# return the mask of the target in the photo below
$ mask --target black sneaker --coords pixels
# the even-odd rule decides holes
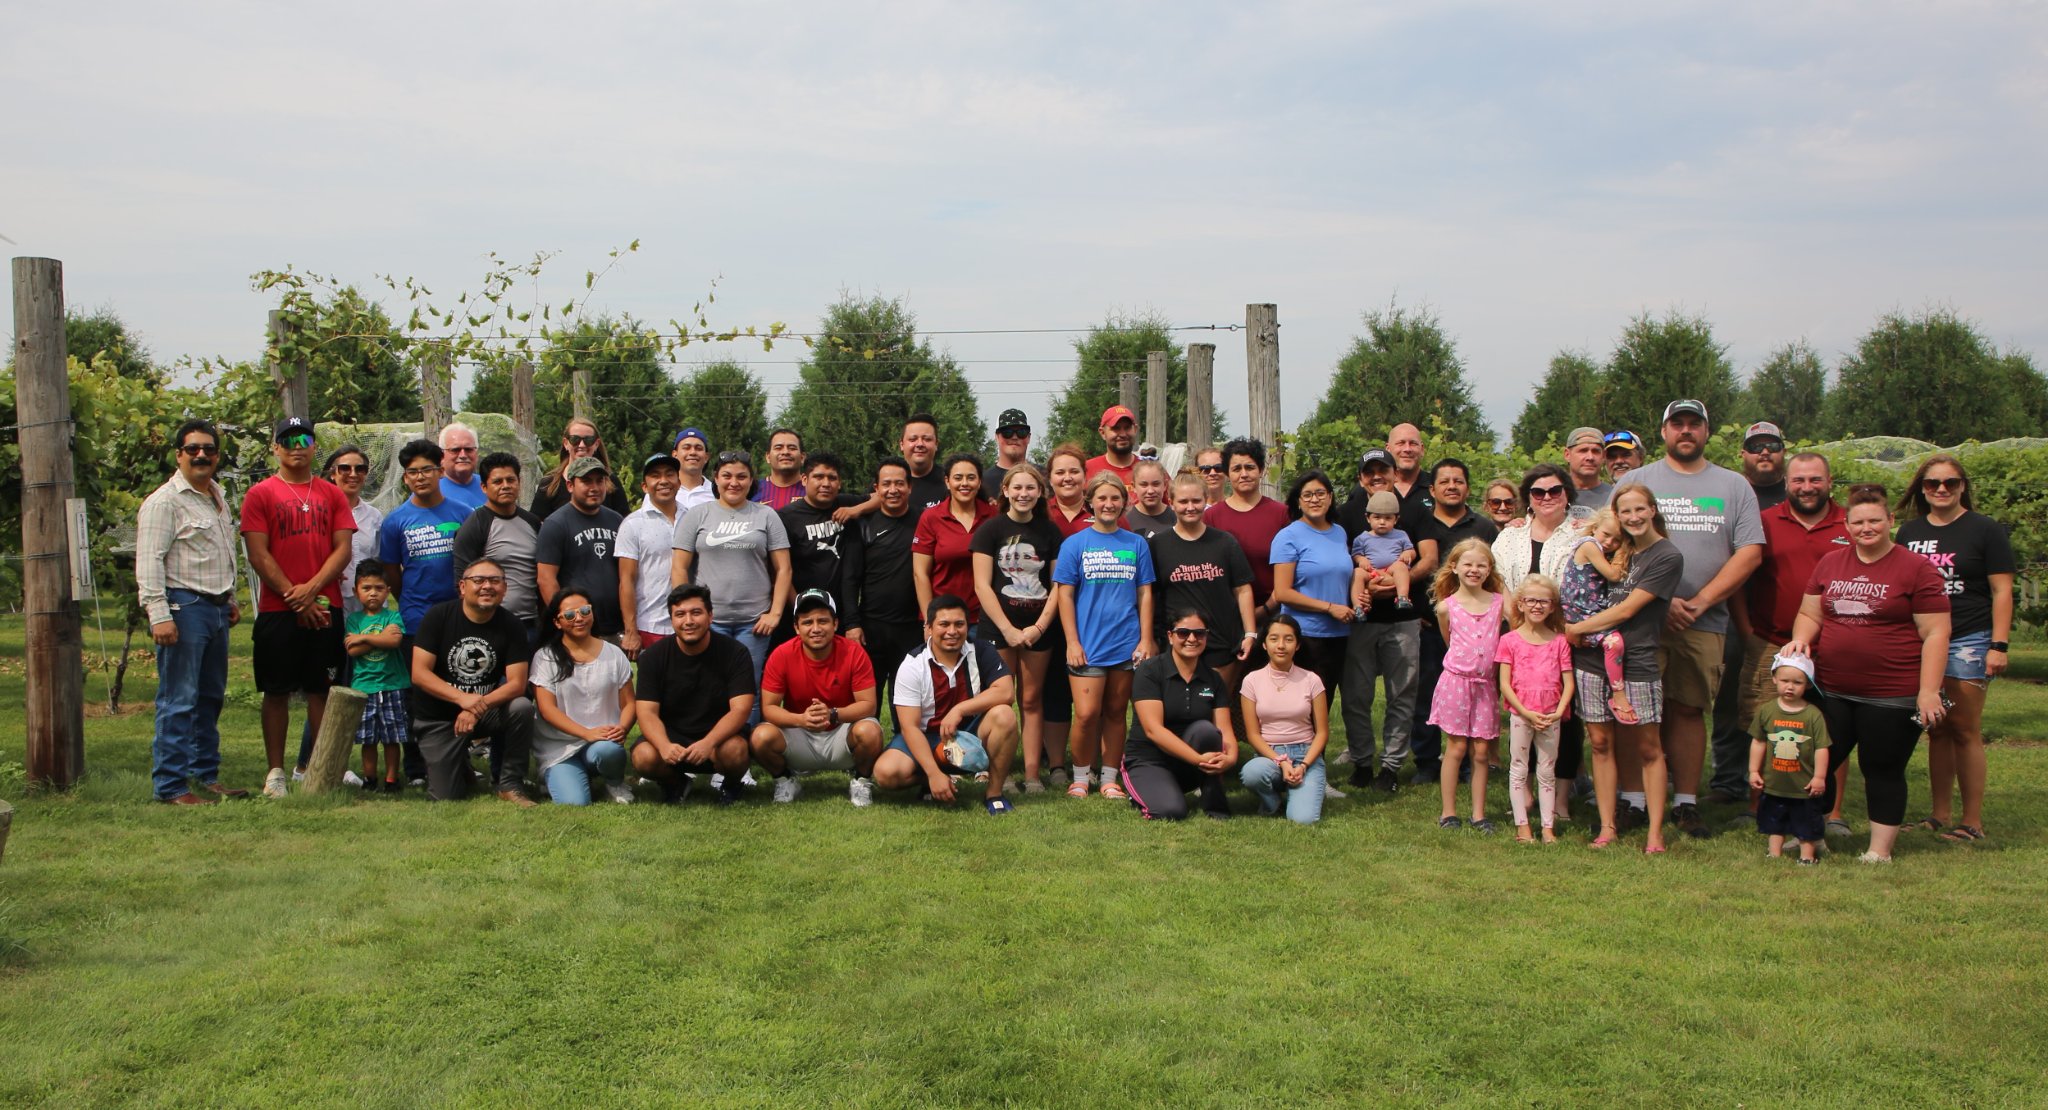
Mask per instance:
[[[729,806],[740,800],[746,789],[743,776],[727,776],[714,796],[714,803],[720,806]]]
[[[1393,769],[1382,768],[1374,778],[1372,785],[1383,792],[1390,795],[1395,794],[1398,790],[1398,777]]]
[[[1616,832],[1620,833],[1647,827],[1648,823],[1647,811],[1645,807],[1625,804],[1618,813],[1616,823]]]
[[[391,779],[386,779],[381,785],[382,790],[385,794],[392,795],[397,795],[401,794],[404,788],[404,784],[397,780]]]
[[[1364,764],[1358,764],[1353,766],[1348,779],[1348,784],[1355,788],[1364,788],[1372,784],[1373,780],[1370,767]]]
[[[1697,804],[1687,803],[1674,807],[1672,814],[1672,823],[1688,836],[1698,839],[1710,838],[1713,833],[1700,817]]]

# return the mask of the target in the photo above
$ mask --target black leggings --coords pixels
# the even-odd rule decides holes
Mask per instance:
[[[1230,814],[1222,774],[1204,774],[1198,767],[1166,755],[1164,763],[1123,764],[1123,779],[1132,802],[1147,819],[1182,820],[1188,816],[1187,793],[1199,786],[1205,811],[1226,815]],[[1211,721],[1199,721],[1187,727],[1181,735],[1182,740],[1200,754],[1221,751],[1221,733]]]
[[[1836,801],[1835,769],[1845,766],[1850,752],[1860,748],[1858,763],[1865,784],[1868,819],[1874,824],[1897,826],[1903,824],[1908,794],[1906,771],[1922,731],[1912,707],[1881,706],[1830,696],[1819,701],[1831,740],[1826,791],[1821,802],[1830,813]]]
[[[1332,637],[1301,636],[1295,664],[1314,672],[1321,680],[1325,691],[1331,720],[1337,720],[1339,692],[1345,669],[1345,660],[1350,639],[1348,635]]]
[[[1584,725],[1575,714],[1561,722],[1559,747],[1555,767],[1555,776],[1558,783],[1567,784],[1576,779],[1583,765],[1584,741]]]

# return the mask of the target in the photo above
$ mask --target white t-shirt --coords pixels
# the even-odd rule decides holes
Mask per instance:
[[[561,674],[551,651],[537,651],[533,657],[530,672],[533,685],[550,690],[563,714],[576,723],[593,728],[616,724],[620,716],[618,691],[632,680],[632,666],[622,649],[602,640],[598,657],[587,663],[577,663],[568,675]],[[542,771],[576,754],[587,742],[567,735],[537,715],[533,737],[535,758]]]
[[[615,537],[615,552],[618,558],[636,560],[634,627],[640,632],[668,635],[673,631],[666,600],[669,589],[673,547],[674,522],[653,505],[646,505],[625,519]]]

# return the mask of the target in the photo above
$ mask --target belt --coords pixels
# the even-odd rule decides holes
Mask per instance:
[[[231,604],[233,600],[233,590],[227,591],[216,594],[187,589],[183,587],[173,587],[191,593],[197,598],[208,602],[216,606],[226,606]]]

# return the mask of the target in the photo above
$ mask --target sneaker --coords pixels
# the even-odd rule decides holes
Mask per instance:
[[[1333,799],[1343,799],[1349,796],[1326,781],[1324,788],[1324,796],[1326,800]]]
[[[874,784],[870,779],[854,775],[850,780],[848,793],[851,804],[856,807],[864,808],[872,805]]]
[[[306,769],[302,767],[295,767],[291,772],[290,779],[294,782],[299,782],[304,780]]]
[[[680,786],[672,786],[668,781],[656,780],[659,789],[662,803],[670,805],[683,805],[695,786],[695,776],[686,775],[682,777]]]
[[[1393,769],[1383,768],[1374,778],[1372,784],[1375,788],[1387,794],[1392,795],[1398,792],[1398,777]]]
[[[1801,858],[1797,861],[1800,866],[1817,866],[1819,862],[1818,858]]]
[[[747,784],[743,778],[735,780],[728,779],[717,787],[713,797],[714,804],[723,807],[730,806],[739,801],[744,793]]]
[[[1340,765],[1348,765],[1353,763],[1353,759],[1350,750],[1347,748],[1338,754],[1331,762]]]
[[[1444,816],[1439,818],[1438,827],[1445,830],[1453,830],[1461,828],[1463,824],[1463,820],[1455,816]]]
[[[1373,774],[1369,766],[1361,764],[1354,766],[1348,777],[1348,784],[1355,788],[1364,788],[1371,785]]]
[[[403,790],[405,785],[396,780],[385,780],[382,785],[382,789],[385,794],[392,795],[399,795]]]
[[[1052,788],[1065,790],[1072,780],[1067,767],[1061,766],[1050,770],[1049,781]]]
[[[1480,818],[1470,822],[1470,827],[1475,831],[1487,835],[1491,835],[1497,832],[1496,826],[1488,819]]]
[[[778,804],[786,804],[792,802],[801,794],[802,788],[800,780],[794,774],[777,777],[774,781],[772,800]]]
[[[1414,608],[1414,603],[1410,598],[1403,596],[1396,599],[1394,604],[1397,611],[1412,611]]]
[[[1023,784],[1022,789],[1025,794],[1043,794],[1047,788],[1044,782],[1035,778],[1025,780]]]
[[[1646,828],[1648,824],[1647,808],[1639,806],[1628,805],[1622,807],[1617,817],[1617,832],[1625,832],[1635,829]]]
[[[423,776],[410,779],[407,785],[413,788],[420,789],[425,789],[428,785],[427,779]]]
[[[1111,777],[1102,783],[1100,789],[1100,796],[1115,801],[1129,801],[1129,795],[1115,778]]]
[[[622,781],[617,783],[606,783],[607,794],[614,803],[623,804],[632,804],[637,800],[632,787],[629,783]]]
[[[1002,792],[1004,795],[1013,797],[1022,793],[1023,789],[1022,785],[1018,780],[1012,779],[1007,779],[1004,784]]]
[[[367,785],[358,773],[352,770],[348,770],[344,772],[343,781],[346,785],[362,787]]]
[[[1838,818],[1830,818],[1825,822],[1824,831],[1824,836],[1853,836],[1853,830],[1846,821]]]
[[[264,796],[272,798],[285,798],[289,790],[287,772],[282,768],[273,768],[267,774],[263,791]]]
[[[1712,830],[1704,823],[1699,814],[1697,804],[1687,803],[1675,806],[1672,812],[1672,823],[1687,835],[1697,839],[1706,839],[1714,835]]]
[[[1438,783],[1440,779],[1423,771],[1418,770],[1411,776],[1410,785],[1419,787]]]

